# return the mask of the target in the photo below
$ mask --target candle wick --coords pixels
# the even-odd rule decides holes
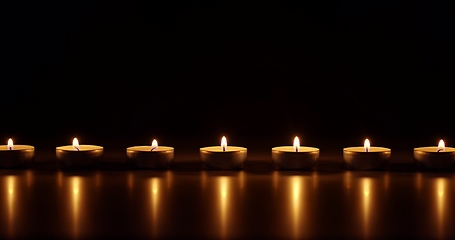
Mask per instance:
[[[224,145],[222,149],[223,151],[223,153],[226,149],[226,148]]]
[[[79,151],[80,151],[79,147],[75,146],[76,150]]]
[[[12,150],[12,147],[9,147],[9,150]]]
[[[438,149],[437,152],[443,151],[442,150],[442,149]]]
[[[149,150],[152,151],[157,148],[155,147],[153,147]]]

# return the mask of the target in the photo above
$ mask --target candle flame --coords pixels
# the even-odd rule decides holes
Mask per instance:
[[[438,152],[443,151],[445,151],[445,145],[443,140],[441,139],[438,144],[437,150]]]
[[[227,141],[225,136],[223,136],[221,140],[221,147],[222,151],[226,151],[227,147]]]
[[[299,138],[296,136],[294,139],[293,148],[294,146],[295,152],[299,152],[300,146]]]
[[[78,188],[74,188],[73,191],[74,194],[77,195],[79,191],[79,189]]]
[[[151,149],[150,150],[152,151],[156,149],[158,149],[158,144],[156,139],[153,139],[151,146]]]
[[[74,138],[73,141],[72,145],[73,147],[74,148],[79,151],[80,146],[77,138]]]
[[[370,141],[367,139],[365,139],[364,146],[365,152],[369,152],[370,148]]]
[[[11,138],[9,138],[8,141],[7,145],[9,150],[13,150],[14,147],[13,142]]]

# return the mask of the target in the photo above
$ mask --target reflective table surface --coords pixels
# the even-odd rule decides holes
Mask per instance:
[[[252,238],[277,239],[327,238],[378,239],[411,237],[415,239],[446,239],[455,237],[455,174],[451,172],[418,172],[405,161],[386,171],[345,171],[336,160],[332,162],[327,158],[317,171],[275,171],[271,169],[267,157],[256,157],[243,171],[202,171],[197,166],[198,162],[183,161],[173,169],[164,171],[121,169],[121,164],[103,169],[78,171],[62,171],[53,168],[51,163],[44,163],[32,169],[16,170],[0,169],[0,239],[32,238],[65,239],[117,238],[137,239],[150,238],[248,239]]]

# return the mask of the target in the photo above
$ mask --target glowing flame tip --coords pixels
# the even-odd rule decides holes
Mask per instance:
[[[150,148],[151,151],[158,148],[158,144],[156,139],[153,139],[151,146],[151,150]]]
[[[221,140],[221,149],[222,151],[226,151],[227,147],[227,141],[225,136],[223,136]]]
[[[74,148],[79,151],[80,147],[79,143],[77,138],[74,138],[73,141],[72,145],[73,147]]]
[[[13,150],[14,148],[13,142],[11,138],[9,138],[7,144],[9,150]]]
[[[299,152],[300,146],[299,138],[296,136],[294,139],[293,147],[294,147],[295,152]]]
[[[438,152],[445,151],[445,145],[443,140],[441,139],[438,144],[437,150]]]
[[[365,139],[364,146],[365,152],[369,152],[370,148],[370,141],[367,139]]]

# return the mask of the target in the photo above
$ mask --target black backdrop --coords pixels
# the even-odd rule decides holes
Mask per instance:
[[[152,138],[157,138],[160,144],[181,147],[199,147],[218,144],[222,135],[226,135],[229,144],[268,149],[277,145],[290,145],[295,134],[301,137],[303,145],[336,149],[343,146],[362,145],[364,137],[369,137],[373,145],[406,148],[436,144],[443,137],[448,145],[455,144],[455,124],[453,115],[454,57],[453,4],[440,1],[320,1],[147,1],[143,0],[61,1],[2,2],[2,47],[0,142],[13,137],[16,143],[47,147],[70,144],[73,137],[78,136],[81,143],[118,147],[150,144]]]

